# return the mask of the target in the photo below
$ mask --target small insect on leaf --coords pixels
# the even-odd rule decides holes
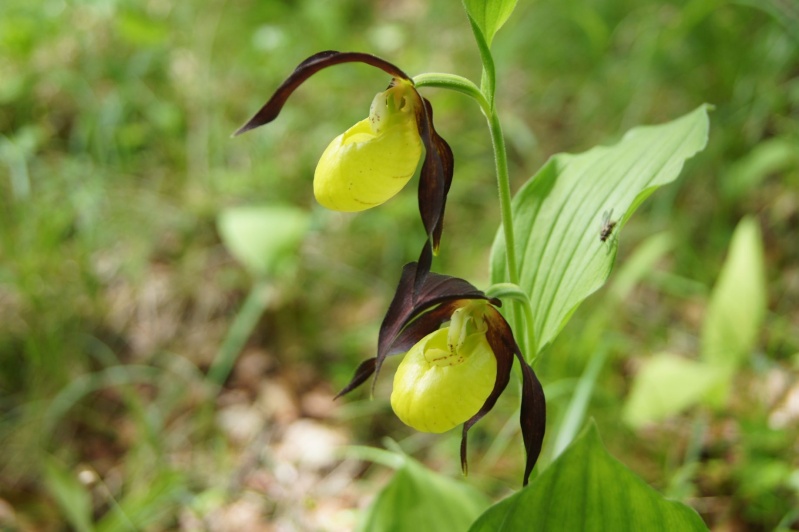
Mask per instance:
[[[609,211],[605,211],[603,215],[603,220],[600,228],[600,232],[599,237],[601,242],[606,242],[610,237],[617,224],[617,221],[611,220],[613,209]]]

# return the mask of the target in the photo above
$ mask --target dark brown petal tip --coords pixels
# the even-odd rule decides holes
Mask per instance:
[[[480,410],[464,423],[463,427],[461,445],[461,463],[464,474],[468,472],[467,461],[467,440],[468,430],[491,410],[495,405],[499,397],[507,387],[510,377],[514,354],[518,349],[509,326],[498,312],[492,309],[488,311],[487,316],[489,322],[486,334],[486,338],[496,358],[497,364],[497,373],[494,387]]]
[[[485,316],[488,322],[487,340],[497,358],[497,383],[482,408],[464,424],[461,448],[462,466],[466,472],[466,441],[468,429],[494,407],[497,399],[507,385],[514,356],[518,359],[522,369],[522,400],[520,420],[521,429],[526,455],[523,485],[527,485],[531,473],[540,454],[546,427],[546,409],[543,389],[533,370],[525,361],[508,323],[496,309],[489,308]]]
[[[308,58],[298,65],[294,71],[278,88],[266,104],[247,122],[233,134],[236,136],[270,122],[277,117],[289,96],[303,83],[314,74],[327,67],[343,63],[356,62],[364,63],[380,69],[394,77],[408,80],[412,79],[395,65],[378,57],[369,54],[353,52],[323,51]]]
[[[373,357],[361,363],[356,370],[354,375],[349,384],[338,393],[333,399],[337,399],[358,387],[362,384],[374,373],[376,358]]]
[[[527,485],[531,473],[540,454],[545,433],[546,425],[546,407],[543,389],[533,370],[524,360],[520,353],[517,353],[517,358],[521,364],[523,377],[522,400],[520,419],[521,430],[526,452],[526,462],[523,480],[523,485]]]
[[[440,244],[446,200],[452,181],[454,170],[454,159],[452,151],[448,144],[435,130],[433,123],[433,110],[429,100],[420,97],[422,105],[417,107],[417,121],[418,129],[426,150],[425,158],[420,175],[418,198],[420,212],[424,226],[433,247],[433,252],[437,252]]]

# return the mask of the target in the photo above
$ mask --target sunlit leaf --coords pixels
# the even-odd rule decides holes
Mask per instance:
[[[615,146],[597,147],[578,155],[560,154],[553,156],[538,173],[521,188],[513,200],[515,247],[522,289],[528,294],[533,307],[534,323],[533,356],[556,336],[582,301],[605,283],[613,264],[620,230],[638,206],[657,188],[674,180],[681,170],[685,161],[705,147],[708,133],[708,107],[703,105],[687,115],[666,124],[633,129]],[[494,243],[491,259],[492,283],[508,282],[504,236],[500,230]],[[599,238],[606,218],[616,224],[605,242]]]
[[[511,15],[516,5],[517,0],[464,0],[464,5],[469,15],[478,26],[482,33],[488,46],[490,46],[494,36],[496,33]]]
[[[296,252],[309,226],[309,217],[304,211],[288,206],[263,206],[261,207],[236,207],[227,209],[219,215],[218,226],[221,238],[230,253],[248,269],[255,276],[274,275],[287,265],[293,263]]]
[[[406,457],[403,464],[396,472],[393,478],[382,490],[364,516],[359,530],[366,532],[419,532],[423,530],[443,530],[455,532],[468,530],[469,526],[489,505],[489,501],[480,493],[467,484],[445,477],[426,468],[412,459]]]
[[[702,332],[702,359],[715,364],[735,366],[741,363],[744,358],[755,346],[766,308],[766,288],[764,268],[763,247],[757,222],[752,218],[746,218],[739,223],[734,233],[728,255],[711,296]]]
[[[683,531],[708,530],[694,510],[678,502],[667,500],[607,452],[593,423],[555,462],[525,488],[489,508],[470,528],[470,532],[506,532],[522,530],[605,531],[621,532],[658,531]]]
[[[702,401],[707,398],[714,399],[712,392],[723,386],[732,374],[713,365],[669,354],[661,354],[648,359],[635,378],[630,395],[626,403],[623,417],[628,424],[635,427],[662,420]]]

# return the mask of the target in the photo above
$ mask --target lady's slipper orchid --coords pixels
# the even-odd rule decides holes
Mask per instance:
[[[404,423],[422,432],[441,433],[465,422],[479,410],[491,393],[497,374],[497,361],[486,339],[486,324],[479,315],[480,309],[472,315],[469,307],[462,307],[455,310],[450,318],[450,325],[430,333],[412,347],[404,357],[395,374],[391,402],[394,411]],[[473,320],[472,331],[466,331]],[[477,304],[484,307],[487,303],[481,302]]]
[[[406,353],[396,373],[391,401],[396,414],[407,424],[421,431],[442,432],[462,423],[461,464],[466,471],[467,431],[491,409],[508,384],[514,357],[519,361],[522,371],[522,401],[520,423],[527,456],[524,477],[525,486],[540,453],[544,435],[546,414],[543,390],[534,372],[524,359],[507,322],[497,309],[501,301],[488,297],[465,280],[424,271],[419,275],[420,264],[410,263],[404,268],[396,294],[381,325],[377,356],[362,363],[350,383],[340,392],[340,396],[354,389],[378,372],[386,357],[393,354]],[[439,328],[448,321],[448,327]]]
[[[322,155],[316,169],[314,179],[314,191],[317,201],[325,207],[335,210],[349,212],[361,211],[383,203],[400,191],[415,173],[422,153],[422,144],[417,128],[412,85],[400,79],[384,92],[376,95],[371,105],[369,117],[359,122],[332,141]]]
[[[388,89],[375,97],[368,118],[360,122],[332,141],[323,154],[315,172],[314,191],[319,203],[331,209],[343,211],[360,211],[383,203],[395,195],[414,174],[421,155],[421,144],[425,149],[425,158],[421,170],[418,196],[420,212],[426,232],[434,250],[438,248],[441,236],[446,198],[452,179],[454,163],[451,148],[435,131],[431,104],[416,91],[412,79],[396,66],[380,58],[364,53],[327,51],[316,54],[303,61],[275,92],[268,102],[234,134],[240,134],[270,122],[276,118],[290,95],[313,74],[326,67],[349,62],[361,62],[380,68],[393,77]]]

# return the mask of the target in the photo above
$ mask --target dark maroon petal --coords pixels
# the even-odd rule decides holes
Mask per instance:
[[[498,349],[504,352],[502,356],[515,355],[521,364],[523,380],[522,387],[522,400],[520,420],[521,430],[526,453],[526,462],[523,480],[523,485],[527,485],[531,473],[540,454],[546,427],[546,413],[545,398],[542,387],[531,367],[526,363],[509,325],[502,315],[495,309],[491,308],[485,313],[488,324],[487,339],[494,353],[499,355]]]
[[[527,485],[531,473],[540,454],[546,427],[546,407],[543,389],[533,370],[524,360],[520,353],[515,353],[521,365],[523,377],[522,400],[520,419],[521,430],[526,452],[526,462],[523,480],[523,485]]]
[[[376,358],[373,357],[361,363],[356,370],[351,382],[333,398],[336,399],[348,393],[362,384],[374,373]]]
[[[327,67],[344,63],[355,62],[364,63],[379,68],[394,77],[410,80],[409,76],[396,66],[378,57],[369,54],[354,52],[323,51],[304,60],[280,86],[265,105],[246,123],[233,134],[236,136],[270,122],[277,117],[289,96],[303,83],[314,74]]]
[[[433,110],[429,100],[420,97],[422,105],[417,105],[417,123],[420,136],[424,144],[426,153],[420,176],[418,196],[419,209],[425,229],[432,244],[434,253],[438,250],[443,227],[444,212],[447,195],[451,185],[454,169],[454,159],[452,151],[447,142],[436,133],[433,123]]]
[[[403,270],[399,284],[380,329],[375,375],[378,374],[385,358],[393,352],[394,344],[405,327],[418,316],[421,323],[414,328],[413,333],[421,338],[427,334],[436,330],[441,323],[437,315],[425,320],[425,312],[444,302],[456,302],[461,300],[480,299],[488,300],[487,296],[465,280],[435,273],[428,273],[421,278],[420,286],[416,286],[419,264],[414,262],[406,265]]]
[[[416,270],[415,279],[413,287],[414,292],[417,293],[421,290],[425,279],[432,265],[433,251],[431,242],[429,238],[427,238],[421,251]]]
[[[406,352],[423,338],[440,327],[440,325],[450,320],[454,311],[458,308],[463,305],[466,300],[457,300],[444,302],[422,314],[408,324],[399,334],[392,343],[388,355],[399,353]]]
[[[486,334],[486,338],[497,360],[497,373],[494,387],[480,410],[464,423],[462,432],[461,451],[461,463],[464,474],[468,472],[467,459],[467,438],[468,430],[494,407],[499,397],[507,387],[513,362],[514,351],[519,351],[509,327],[498,311],[491,309],[487,311],[488,327]],[[496,316],[505,326],[495,327]]]

